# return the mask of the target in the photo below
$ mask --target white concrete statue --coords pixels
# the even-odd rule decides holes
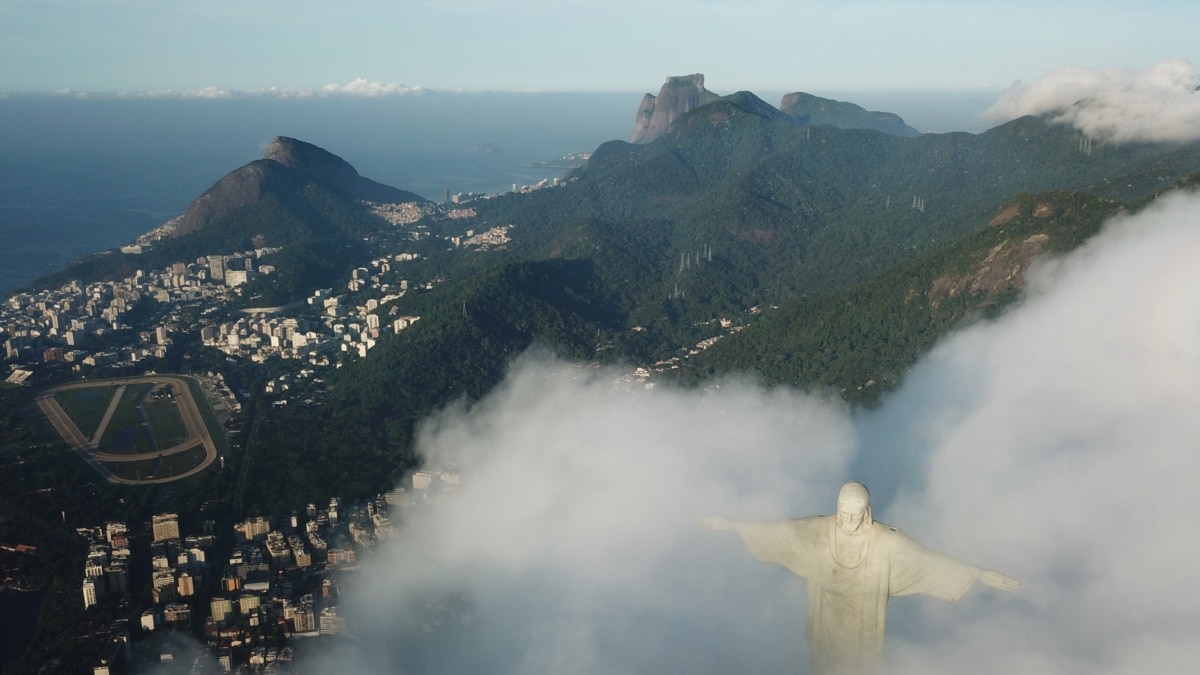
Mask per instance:
[[[1012,591],[1019,587],[1019,582],[1001,573],[976,567],[922,546],[897,529],[872,519],[868,491],[862,483],[850,482],[840,490],[836,515],[766,522],[739,522],[720,517],[701,518],[701,523],[715,530],[735,530],[758,560],[781,565],[807,580],[808,601],[806,635],[809,641],[814,675],[870,675],[881,671],[887,603],[890,596],[923,593],[951,601],[959,600],[976,579],[995,588]]]

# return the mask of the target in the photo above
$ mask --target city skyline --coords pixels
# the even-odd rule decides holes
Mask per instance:
[[[0,4],[0,94],[95,92],[184,92],[194,95],[253,92],[390,94],[425,88],[446,91],[638,91],[655,89],[664,76],[703,72],[720,91],[868,90],[917,91],[1000,90],[1018,81],[1028,83],[1062,67],[1146,69],[1167,60],[1198,60],[1190,28],[1200,17],[1200,7],[1171,0],[1157,0],[1126,8],[1114,2],[1086,3],[1070,0],[1009,5],[1002,12],[983,2],[860,2],[834,7],[808,2],[702,0],[593,3],[516,0],[500,5],[467,0],[391,4],[360,0],[332,5],[308,1],[161,3],[131,0],[80,3],[9,0]]]

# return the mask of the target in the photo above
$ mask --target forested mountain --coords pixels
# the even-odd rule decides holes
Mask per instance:
[[[828,390],[846,400],[869,405],[898,384],[909,367],[949,331],[973,321],[994,317],[1020,296],[1029,266],[1041,255],[1069,251],[1097,232],[1103,221],[1127,207],[1116,200],[1065,192],[1021,195],[988,222],[985,228],[817,302],[789,302],[768,312],[756,322],[692,357],[686,376],[693,381],[727,372],[745,372],[766,385],[786,384]]]
[[[176,262],[190,262],[207,255],[224,255],[264,248],[283,249],[261,260],[275,268],[275,272],[247,286],[245,296],[260,305],[282,304],[302,297],[313,289],[331,285],[368,255],[367,240],[392,233],[393,228],[363,205],[363,200],[387,203],[427,203],[417,195],[372,181],[359,175],[349,163],[322,148],[294,139],[279,136],[269,145],[263,159],[256,160],[229,173],[196,199],[178,220],[166,227],[164,236],[137,254],[109,251],[90,256],[37,283],[43,287],[56,286],[74,278],[86,282],[130,277],[139,269],[158,269]]]
[[[241,209],[254,207],[265,198],[275,195],[302,193],[307,186],[316,185],[332,195],[350,202],[363,200],[390,203],[425,202],[419,195],[381,184],[363,177],[345,160],[317,146],[287,137],[276,137],[269,145],[262,158],[229,173],[193,202],[181,218],[172,236],[178,238],[206,229],[217,223],[225,224],[237,220]]]
[[[667,298],[676,289],[699,305],[691,318],[703,317],[717,297],[742,308],[766,300],[825,295],[868,278],[912,256],[935,249],[977,228],[1018,193],[1062,189],[1121,199],[1136,199],[1151,195],[1200,166],[1200,146],[1081,144],[1082,136],[1071,128],[1025,117],[982,134],[931,134],[911,139],[871,131],[805,127],[749,93],[739,93],[693,111],[676,120],[671,132],[652,144],[641,145],[613,142],[603,145],[565,187],[493,200],[480,207],[480,220],[489,224],[517,224],[522,234],[510,249],[515,256],[546,256],[563,247],[563,228],[584,219],[607,222],[616,228],[660,228],[652,236],[665,246],[650,253],[655,270],[644,272],[643,297]],[[686,264],[698,254],[713,266]]]
[[[578,363],[609,363],[632,369],[667,362],[656,377],[676,377],[684,385],[727,373],[748,373],[765,383],[823,389],[868,406],[900,381],[906,369],[942,335],[965,322],[993,315],[1020,296],[1025,268],[1040,255],[1072,249],[1117,211],[1136,208],[1200,170],[1200,144],[1110,144],[1041,118],[1023,117],[980,134],[930,134],[909,138],[874,130],[807,125],[745,91],[682,112],[656,141],[644,143],[608,142],[557,186],[477,200],[453,215],[442,209],[416,224],[422,236],[403,243],[421,259],[405,263],[406,278],[438,282],[379,308],[384,314],[422,317],[399,334],[382,333],[375,348],[330,375],[324,391],[310,403],[274,408],[252,404],[245,479],[263,487],[253,497],[264,513],[332,494],[359,494],[385,489],[417,461],[411,446],[418,421],[453,401],[475,401],[498,383],[514,357],[534,345]],[[196,256],[215,241],[233,247],[254,243],[259,234],[283,247],[274,277],[280,287],[254,289],[262,297],[281,301],[300,289],[340,284],[382,225],[346,186],[363,184],[318,148],[299,146],[293,158],[318,158],[321,169],[295,173],[248,204],[235,204],[194,231],[153,248],[154,256]],[[484,252],[448,243],[491,228],[506,228],[506,244]]]
[[[485,253],[432,255],[416,269],[449,280],[433,293],[400,299],[401,312],[422,315],[418,328],[386,340],[365,359],[343,368],[333,382],[330,415],[356,417],[355,453],[366,444],[398,470],[406,461],[414,423],[450,400],[476,398],[495,384],[514,355],[535,344],[577,361],[642,365],[685,356],[699,340],[721,336],[720,320],[745,329],[678,361],[677,372],[686,383],[729,372],[751,372],[763,382],[832,389],[849,400],[869,404],[897,383],[906,368],[940,336],[965,321],[994,314],[1019,296],[1025,267],[1040,254],[1070,249],[1096,231],[1105,218],[1170,188],[1200,167],[1200,145],[1086,143],[1077,131],[1039,119],[1023,118],[977,135],[961,133],[904,138],[873,131],[805,126],[748,93],[739,93],[679,116],[667,134],[649,144],[606,143],[560,187],[477,202],[475,219],[427,221],[432,232],[511,225],[512,240],[504,250]],[[347,442],[313,432],[322,452],[350,451]]]
[[[902,118],[892,113],[867,110],[856,104],[828,99],[801,92],[795,92],[783,96],[779,109],[807,125],[814,126],[830,125],[845,129],[872,129],[899,136],[910,137],[920,136],[920,132],[906,124]]]
[[[513,225],[514,238],[506,251],[488,256],[446,258],[437,271],[455,279],[471,273],[475,267],[510,261],[559,257],[594,259],[628,317],[628,323],[669,333],[756,305],[820,299],[867,280],[915,256],[934,251],[982,227],[1018,194],[1063,189],[1127,202],[1147,198],[1200,167],[1200,146],[1083,144],[1079,132],[1035,118],[1023,118],[978,135],[959,133],[903,138],[872,131],[806,127],[748,93],[740,93],[680,116],[668,134],[651,144],[606,143],[562,187],[483,201],[474,221],[431,223],[431,229]]]

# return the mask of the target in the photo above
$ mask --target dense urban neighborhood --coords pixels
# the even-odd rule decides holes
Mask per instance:
[[[299,640],[352,633],[354,627],[338,609],[339,589],[355,582],[360,559],[395,532],[390,516],[402,517],[407,509],[433,508],[439,500],[451,498],[460,485],[457,472],[424,470],[414,473],[409,484],[367,501],[344,504],[334,497],[326,506],[310,504],[289,514],[250,517],[223,532],[212,519],[185,518],[173,513],[154,514],[150,522],[133,525],[114,521],[78,528],[78,535],[88,543],[80,587],[85,618],[118,617],[100,630],[108,634],[93,671],[98,674],[128,672],[133,665],[172,664],[181,672],[287,672]],[[147,648],[155,631],[172,631],[193,636],[205,649],[190,655]]]

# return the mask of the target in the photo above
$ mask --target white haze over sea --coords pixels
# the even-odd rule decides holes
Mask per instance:
[[[1034,269],[1026,300],[1002,319],[965,328],[932,350],[878,410],[854,413],[828,398],[730,380],[696,392],[622,387],[613,372],[573,367],[531,353],[515,364],[507,380],[474,410],[451,409],[425,425],[419,445],[431,468],[455,461],[461,470],[462,490],[433,509],[405,511],[405,524],[346,589],[341,603],[356,638],[318,664],[347,673],[777,673],[807,671],[803,581],[782,569],[754,561],[735,535],[705,530],[694,519],[705,513],[760,520],[830,512],[844,480],[863,479],[873,490],[876,518],[899,527],[929,546],[1019,578],[1023,587],[1011,595],[978,584],[957,605],[922,597],[896,598],[890,604],[888,654],[891,673],[1103,673],[1191,672],[1200,625],[1200,545],[1191,520],[1200,508],[1200,415],[1200,195],[1175,195],[1132,217],[1117,217],[1083,249]],[[430,610],[448,597],[466,603],[457,615]]]

